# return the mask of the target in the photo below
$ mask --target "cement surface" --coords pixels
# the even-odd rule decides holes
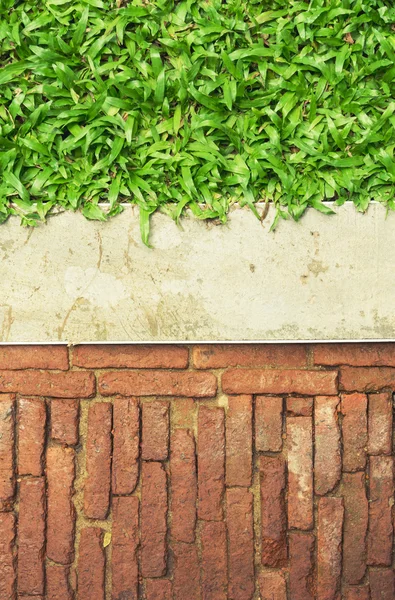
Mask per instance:
[[[130,206],[120,215],[105,223],[88,221],[79,214],[65,213],[51,217],[46,224],[33,229],[21,228],[17,217],[0,226],[0,343],[32,342],[205,341],[223,340],[246,341],[395,339],[395,215],[374,203],[365,215],[359,214],[351,204],[336,209],[337,216],[328,217],[310,209],[299,223],[281,221],[275,233],[268,232],[275,212],[272,208],[262,225],[248,209],[234,208],[226,225],[215,225],[187,217],[178,226],[166,215],[156,214],[152,220],[151,250],[140,241],[138,210]]]

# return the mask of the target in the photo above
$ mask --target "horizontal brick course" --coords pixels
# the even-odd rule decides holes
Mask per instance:
[[[192,352],[194,368],[204,369],[211,368],[222,368],[242,366],[247,367],[305,367],[307,364],[306,346],[299,344],[286,345],[278,344],[270,344],[266,345],[258,344],[235,344],[213,345],[211,344],[194,346]]]
[[[147,396],[158,395],[162,396],[207,397],[212,397],[216,395],[217,387],[217,381],[216,376],[210,373],[183,371],[177,372],[173,371],[147,370],[146,371],[108,372],[99,376],[99,390],[103,396],[109,396],[117,394],[128,396],[130,395],[139,396]],[[0,374],[0,392],[1,390],[1,372]]]
[[[89,372],[60,372],[60,373],[49,371],[3,371],[0,371],[0,393],[19,393],[28,396],[44,396],[60,398],[89,398],[93,396],[95,392],[95,377],[93,373]]]
[[[107,346],[99,345],[80,345],[73,348],[73,366],[102,369],[107,368],[135,368],[140,369],[144,368],[151,369],[155,368],[172,369],[182,369],[188,366],[189,353],[188,348],[184,346],[154,345],[111,345]]]
[[[28,345],[24,346],[16,345],[10,346],[0,346],[0,370],[46,369],[61,370],[68,370],[69,366],[68,353],[68,348],[64,345]]]
[[[340,369],[339,384],[339,389],[347,391],[374,392],[380,391],[385,388],[390,388],[395,389],[395,368],[385,367],[356,368],[350,367],[343,367]]]
[[[234,394],[299,394],[312,395],[337,394],[337,371],[289,370],[282,370],[238,369],[230,369],[223,374],[222,381],[222,388],[225,393]]]
[[[335,344],[312,344],[314,363],[320,365],[347,365],[359,367],[374,366],[395,366],[395,343],[339,343]]]

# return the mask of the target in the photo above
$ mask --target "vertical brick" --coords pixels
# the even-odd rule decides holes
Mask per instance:
[[[344,588],[344,592],[342,600],[371,600],[369,586],[362,585],[364,586],[348,587]]]
[[[47,594],[46,596],[47,600],[73,600],[73,594],[69,582],[69,567],[61,566],[48,563],[46,566],[46,590]]]
[[[286,403],[287,415],[292,416],[300,416],[311,417],[313,413],[313,398],[300,397],[288,397]]]
[[[365,473],[343,473],[342,491],[344,499],[345,515],[343,541],[343,575],[345,582],[350,585],[355,585],[359,584],[365,575],[366,567],[366,540],[368,521],[368,504],[366,496],[365,483]]]
[[[194,429],[194,424],[197,404],[193,398],[188,398],[184,399],[180,398],[176,398],[171,407],[171,419],[172,423],[175,428],[181,428]]]
[[[306,534],[292,531],[289,535],[290,566],[289,571],[289,590],[291,599],[299,600],[314,600],[314,536],[311,534]]]
[[[284,576],[282,572],[264,572],[259,575],[260,600],[287,600],[287,596],[286,583]]]
[[[235,489],[228,489],[226,493],[227,519],[228,547],[228,571],[229,583],[228,598],[231,600],[250,600],[254,594],[255,587],[254,574],[254,545],[253,522],[253,495],[245,489],[241,488]]]
[[[395,586],[394,573],[393,569],[379,569],[375,570],[370,570],[369,577],[370,584],[371,600],[394,600],[395,596]]]
[[[222,502],[224,491],[225,467],[225,443],[224,412],[222,408],[209,408],[202,406],[199,408],[198,421],[198,439],[197,443],[198,453],[198,494],[199,498],[198,515],[200,519],[211,520],[221,520],[223,516]]]
[[[18,531],[18,595],[39,595],[44,593],[44,557],[45,535],[45,478],[27,479],[20,482],[20,497]]]
[[[112,488],[113,494],[125,495],[132,493],[137,485],[139,473],[139,450],[140,440],[139,407],[137,399],[119,397],[115,399],[113,409],[113,449]]]
[[[0,510],[7,510],[11,508],[15,489],[14,462],[14,435],[15,413],[15,398],[11,395],[0,395]]]
[[[73,487],[75,476],[75,454],[73,449],[61,446],[48,447],[47,454],[48,507],[47,518],[47,556],[53,561],[65,565],[69,564],[73,561],[74,552],[75,511],[73,503]]]
[[[392,456],[371,456],[369,460],[369,520],[368,543],[368,564],[376,566],[390,566],[392,562],[393,534],[392,513],[392,509],[394,498],[394,465]]]
[[[18,471],[19,475],[24,475],[41,476],[43,473],[42,461],[43,457],[46,419],[46,411],[44,402],[39,399],[26,399],[22,398],[19,400],[18,415]]]
[[[59,443],[69,445],[74,445],[78,444],[79,436],[78,430],[79,416],[79,404],[78,400],[72,399],[53,399],[50,404],[51,412],[51,439]]]
[[[138,596],[138,574],[137,551],[139,540],[139,534],[138,530],[139,520],[139,502],[138,497],[114,497],[113,502],[112,537],[112,600],[137,600]]]
[[[273,397],[257,396],[255,403],[255,446],[257,451],[265,451],[279,452],[282,448],[282,422],[283,398],[272,396]]]
[[[226,537],[225,526],[223,522],[211,521],[213,522],[203,522],[201,530],[201,565],[202,567],[201,578],[202,600],[227,600],[227,568],[226,545]]]
[[[379,394],[370,394],[368,405],[368,453],[372,455],[382,454],[389,455],[392,453],[392,426],[393,418],[392,395],[388,393],[383,393]]]
[[[88,423],[88,435],[86,443],[86,466],[88,475],[84,485],[84,508],[85,514],[88,518],[99,519],[106,519],[109,508],[111,477],[111,440],[112,418],[112,407],[110,403],[103,402],[95,404],[89,408]]]
[[[16,579],[14,553],[15,529],[15,517],[13,513],[2,513],[0,516],[0,600],[15,600],[15,585]]]
[[[143,460],[165,460],[168,458],[169,438],[169,402],[156,401],[154,402],[144,403],[142,406],[142,456]]]
[[[145,587],[145,591],[144,600],[172,600],[172,589],[171,582],[166,579],[152,579],[146,581]]]
[[[141,521],[141,568],[143,577],[160,577],[166,574],[166,557],[167,551],[166,546],[167,520],[167,487],[166,474],[161,463],[147,462],[142,464],[142,488]]]
[[[250,486],[252,475],[252,396],[237,396],[228,398],[229,406],[226,418],[226,485],[231,486]]]
[[[342,498],[327,497],[325,498],[320,498],[318,505],[318,524],[317,547],[317,600],[341,600],[340,591],[342,544],[342,536],[344,512],[344,507]]]
[[[355,394],[342,395],[341,408],[343,415],[342,429],[343,439],[343,470],[347,472],[353,472],[365,469],[366,463],[367,429],[367,398],[365,394],[353,393]]]
[[[285,464],[282,457],[272,457],[262,456],[260,460],[260,485],[261,507],[261,546],[262,564],[272,567],[279,567],[284,566],[287,560],[286,525],[286,518],[284,494],[285,494]]]
[[[200,600],[200,576],[199,561],[197,552],[197,548],[194,544],[176,543],[173,547],[174,565],[173,590],[174,600]]]
[[[288,517],[289,527],[298,529],[307,530],[313,528],[313,486],[312,419],[308,417],[287,417],[287,424],[288,473]]]
[[[179,429],[174,431],[171,437],[170,470],[171,490],[171,512],[172,516],[171,527],[171,535],[173,539],[182,542],[193,542],[195,538],[197,487],[195,445],[193,434],[188,430]]]
[[[324,495],[333,490],[340,480],[341,472],[340,430],[338,420],[338,410],[340,401],[338,397],[316,397],[315,402],[314,416],[315,418],[315,450],[314,463],[315,493],[319,495]]]
[[[81,532],[79,549],[78,572],[78,599],[89,600],[105,600],[105,556],[103,548],[103,530],[96,528],[84,528]]]

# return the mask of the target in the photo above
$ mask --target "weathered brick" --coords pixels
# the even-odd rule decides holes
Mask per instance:
[[[7,370],[40,369],[45,369],[68,370],[69,366],[68,361],[68,351],[67,346],[57,345],[39,345],[35,346],[31,345],[0,346],[0,369]]]
[[[143,460],[165,460],[168,458],[169,442],[169,402],[156,401],[154,402],[144,403],[142,406],[142,456]]]
[[[18,471],[19,475],[24,475],[41,476],[43,472],[43,459],[46,421],[46,410],[44,401],[37,399],[28,399],[20,398],[19,403],[17,416],[18,430]]]
[[[392,395],[388,393],[377,394],[369,395],[368,410],[368,453],[373,455],[380,454],[390,455],[392,451],[392,430],[393,418]]]
[[[231,486],[250,486],[252,477],[252,396],[238,396],[236,397],[230,397],[228,401],[228,409],[226,417],[226,485]]]
[[[225,523],[218,521],[202,522],[201,531],[201,565],[202,569],[201,574],[201,580],[202,600],[227,600],[227,571],[226,538]]]
[[[253,597],[255,588],[254,569],[254,545],[253,522],[253,494],[242,488],[227,489],[226,495],[227,517],[228,547],[228,574],[229,580],[228,597],[232,600],[249,600]]]
[[[315,402],[314,416],[315,422],[315,440],[314,473],[315,493],[319,495],[324,495],[333,490],[340,480],[341,472],[341,441],[338,417],[340,402],[339,397],[316,397]]]
[[[45,481],[43,477],[33,479],[25,479],[20,482],[20,496],[18,530],[18,595],[39,595],[44,593],[44,558],[45,536]]]
[[[312,419],[309,417],[287,417],[287,438],[288,460],[288,519],[289,527],[298,529],[307,530],[313,528],[313,461],[312,426]]]
[[[139,475],[140,429],[138,400],[131,398],[116,398],[113,407],[113,456],[112,479],[112,488],[113,494],[129,494],[133,492],[137,484]]]
[[[302,416],[311,417],[313,412],[313,398],[309,398],[289,397],[286,401],[286,408],[288,416]]]
[[[393,534],[392,515],[392,508],[394,497],[394,465],[392,456],[371,456],[369,460],[369,520],[368,543],[368,564],[376,566],[390,566],[392,562]]]
[[[46,596],[47,600],[73,600],[73,593],[69,583],[69,567],[47,563],[46,568]]]
[[[318,365],[346,365],[358,367],[359,366],[395,366],[395,344],[387,343],[337,343],[335,344],[317,344],[313,345],[314,363]]]
[[[367,429],[367,398],[365,394],[353,393],[355,394],[342,395],[341,406],[341,411],[343,415],[342,429],[343,439],[343,471],[352,472],[365,469],[366,463]]]
[[[337,371],[290,370],[230,369],[223,374],[222,379],[222,388],[225,393],[234,394],[293,394],[312,395],[337,394]]]
[[[139,520],[139,501],[137,497],[113,497],[113,504],[112,533],[112,600],[137,600],[138,596],[138,574],[137,551],[139,540],[139,534],[138,530]]]
[[[384,388],[395,388],[395,368],[387,367],[369,367],[365,368],[351,367],[343,367],[340,369],[339,384],[339,389],[347,391],[374,392],[382,390]]]
[[[74,445],[78,444],[79,436],[78,430],[79,418],[79,404],[78,400],[72,399],[53,399],[50,404],[51,414],[51,439],[59,443],[69,445]]]
[[[363,585],[364,586],[349,587],[345,587],[343,597],[344,595],[344,600],[371,600],[370,595],[369,586]]]
[[[235,367],[239,366],[256,367],[303,367],[307,365],[306,358],[306,347],[299,344],[294,344],[290,346],[282,344],[235,344],[211,345],[198,345],[193,347],[192,353],[194,367],[201,369]]]
[[[171,421],[174,428],[182,428],[193,429],[194,425],[195,417],[197,409],[197,404],[192,398],[188,398],[184,399],[178,398],[171,406]]]
[[[268,452],[266,451],[279,452],[282,448],[282,433],[283,423],[282,419],[283,403],[282,397],[271,397],[257,396],[255,403],[255,447],[257,451]]]
[[[324,498],[320,498],[318,505],[318,523],[317,546],[317,596],[318,600],[341,600],[340,583],[341,575],[342,535],[344,512],[344,506],[342,498],[328,497]]]
[[[102,395],[107,396],[119,394],[126,396],[151,396],[155,395],[166,396],[199,397],[212,397],[216,395],[217,389],[217,379],[214,374],[204,372],[182,371],[171,371],[149,370],[143,371],[136,370],[127,372],[117,371],[103,373],[99,378],[99,390]],[[1,390],[1,371],[0,373],[0,392]]]
[[[0,600],[15,600],[15,583],[16,579],[14,551],[15,531],[15,517],[13,513],[1,513],[0,516]]]
[[[149,368],[182,369],[188,367],[188,358],[189,352],[187,346],[161,345],[141,345],[81,345],[74,347],[72,360],[74,365],[79,367],[104,369],[105,368],[135,368],[140,369]]]
[[[285,566],[287,559],[286,526],[286,516],[284,494],[285,496],[285,464],[282,457],[272,457],[262,456],[260,460],[260,485],[261,507],[261,550],[262,564],[272,567],[278,567]]]
[[[81,534],[79,548],[78,573],[78,599],[89,600],[105,600],[105,556],[103,546],[103,530],[91,527],[82,529]]]
[[[145,585],[145,591],[144,600],[172,600],[172,588],[171,581],[164,579],[147,579]]]
[[[174,566],[173,589],[174,600],[200,600],[200,572],[197,548],[194,544],[180,543],[175,543],[173,547]]]
[[[179,429],[173,432],[171,438],[170,467],[171,495],[171,512],[172,516],[171,527],[171,535],[172,539],[182,542],[193,542],[195,538],[197,487],[195,444],[193,434],[188,430]]]
[[[262,572],[259,576],[260,600],[287,600],[286,582],[284,576],[282,572]]]
[[[15,408],[15,398],[11,395],[0,395],[0,510],[8,510],[12,506],[15,490],[14,459],[14,440]]]
[[[86,467],[88,475],[84,484],[84,510],[85,514],[88,518],[99,519],[105,519],[109,510],[111,478],[111,440],[112,418],[112,404],[102,402],[93,405],[89,408],[88,421],[88,432],[86,446]]]
[[[314,600],[314,546],[315,544],[314,535],[295,532],[289,533],[289,549],[290,557],[289,580],[289,588],[290,598],[297,600]]]
[[[151,462],[144,462],[142,466],[142,489],[141,512],[141,569],[143,577],[160,577],[164,575],[166,571],[166,557],[167,553],[166,542],[167,524],[166,520],[167,516],[167,487],[166,474],[161,463]]]
[[[0,392],[13,393],[18,393],[29,396],[46,396],[60,398],[91,398],[95,393],[95,378],[94,373],[79,371],[61,372],[61,373],[50,371],[37,371],[0,371]]]
[[[370,588],[371,600],[394,600],[395,596],[395,582],[393,569],[378,569],[376,570],[370,570],[369,575]]]
[[[366,567],[366,540],[368,521],[368,504],[366,496],[365,483],[365,474],[360,472],[358,473],[344,473],[342,483],[342,491],[344,499],[345,513],[343,539],[343,576],[346,584],[355,585],[359,584],[365,575]]]
[[[222,501],[224,493],[225,471],[225,436],[224,413],[223,408],[209,408],[202,406],[199,409],[198,420],[198,438],[197,442],[198,456],[198,495],[199,499],[198,512],[199,519],[212,520],[221,520],[223,516]]]

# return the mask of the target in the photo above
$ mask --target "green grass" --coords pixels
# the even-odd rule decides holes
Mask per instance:
[[[4,220],[11,214],[20,214],[23,224],[35,225],[55,207],[82,211],[87,218],[103,220],[122,211],[121,201],[139,204],[143,239],[148,242],[149,215],[159,209],[178,219],[187,206],[200,218],[225,220],[231,203],[248,204],[256,213],[255,201],[274,201],[278,216],[299,219],[308,207],[331,213],[322,200],[353,201],[363,212],[372,198],[394,209],[395,148],[395,9],[390,1],[374,0],[251,1],[231,0],[183,1],[151,0],[115,1],[101,0],[0,0],[0,220]]]

